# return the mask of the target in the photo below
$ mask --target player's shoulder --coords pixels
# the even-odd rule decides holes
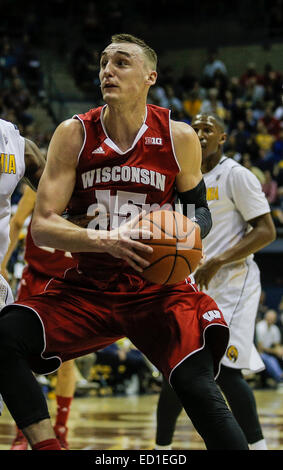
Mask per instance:
[[[242,178],[249,179],[253,179],[251,180],[257,179],[255,175],[247,168],[243,166],[243,165],[231,158],[224,156],[225,157],[221,159],[220,164],[222,167],[229,171],[229,175],[230,179],[236,178],[237,179]]]
[[[0,128],[2,131],[7,130],[13,130],[19,132],[18,129],[17,125],[9,121],[2,119],[0,119]]]
[[[63,121],[59,124],[56,130],[56,132],[66,136],[70,135],[71,136],[78,136],[83,134],[83,131],[82,126],[80,121],[76,119],[71,118]]]
[[[170,120],[172,135],[173,139],[176,140],[185,141],[198,139],[197,135],[193,128],[188,124],[184,122],[180,121],[178,121]]]

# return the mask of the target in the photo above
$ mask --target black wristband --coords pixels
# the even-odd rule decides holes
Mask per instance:
[[[201,236],[202,239],[205,238],[211,229],[212,225],[212,220],[210,210],[209,210],[206,198],[206,188],[203,178],[194,189],[185,192],[179,193],[180,202],[182,203],[183,207],[183,213],[189,218],[193,220],[200,226]]]

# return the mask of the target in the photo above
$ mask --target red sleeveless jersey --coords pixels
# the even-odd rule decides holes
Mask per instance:
[[[73,116],[81,121],[84,129],[85,137],[83,147],[79,156],[75,187],[68,208],[71,215],[83,214],[89,211],[93,213],[95,207],[103,207],[110,215],[110,228],[115,228],[132,213],[133,204],[141,209],[146,209],[155,204],[161,207],[169,203],[173,208],[176,198],[175,179],[180,170],[174,151],[171,134],[170,119],[170,110],[147,104],[145,120],[138,133],[131,147],[123,153],[108,136],[103,123],[103,114],[105,106],[93,109],[84,114]],[[78,260],[79,268],[95,277],[107,279],[111,272],[115,273],[126,268],[125,262],[104,253],[74,253],[73,258]]]
[[[30,268],[36,271],[49,277],[57,277],[61,278],[64,274],[67,269],[74,267],[76,263],[74,259],[72,258],[70,253],[66,253],[62,251],[53,249],[54,248],[37,247],[34,243],[31,234],[31,222],[28,227],[27,234],[25,242],[25,260]]]

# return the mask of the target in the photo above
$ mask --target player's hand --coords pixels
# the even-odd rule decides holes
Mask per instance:
[[[283,346],[281,345],[276,345],[274,348],[274,353],[277,357],[282,359],[283,355]]]
[[[130,221],[123,224],[117,229],[109,231],[106,239],[102,241],[105,247],[105,251],[114,257],[124,259],[133,268],[137,271],[140,272],[150,264],[142,255],[150,255],[153,251],[152,247],[137,240],[140,239],[150,239],[153,235],[151,231],[143,228],[134,228],[137,223],[142,216],[145,215],[145,211],[144,211]]]
[[[205,288],[207,289],[209,284],[211,280],[215,275],[218,271],[222,265],[217,258],[213,258],[200,264],[199,268],[197,270],[194,275],[195,281],[201,291],[204,287]]]

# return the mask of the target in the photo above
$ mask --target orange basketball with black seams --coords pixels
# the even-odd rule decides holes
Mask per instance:
[[[202,256],[202,244],[199,227],[182,214],[174,211],[166,210],[159,210],[148,213],[139,220],[136,226],[150,231],[154,234],[151,239],[140,239],[141,242],[148,244],[154,249],[152,254],[141,255],[151,263],[148,267],[144,269],[142,276],[149,281],[158,284],[171,284],[183,281],[188,276],[195,270],[199,263]]]

